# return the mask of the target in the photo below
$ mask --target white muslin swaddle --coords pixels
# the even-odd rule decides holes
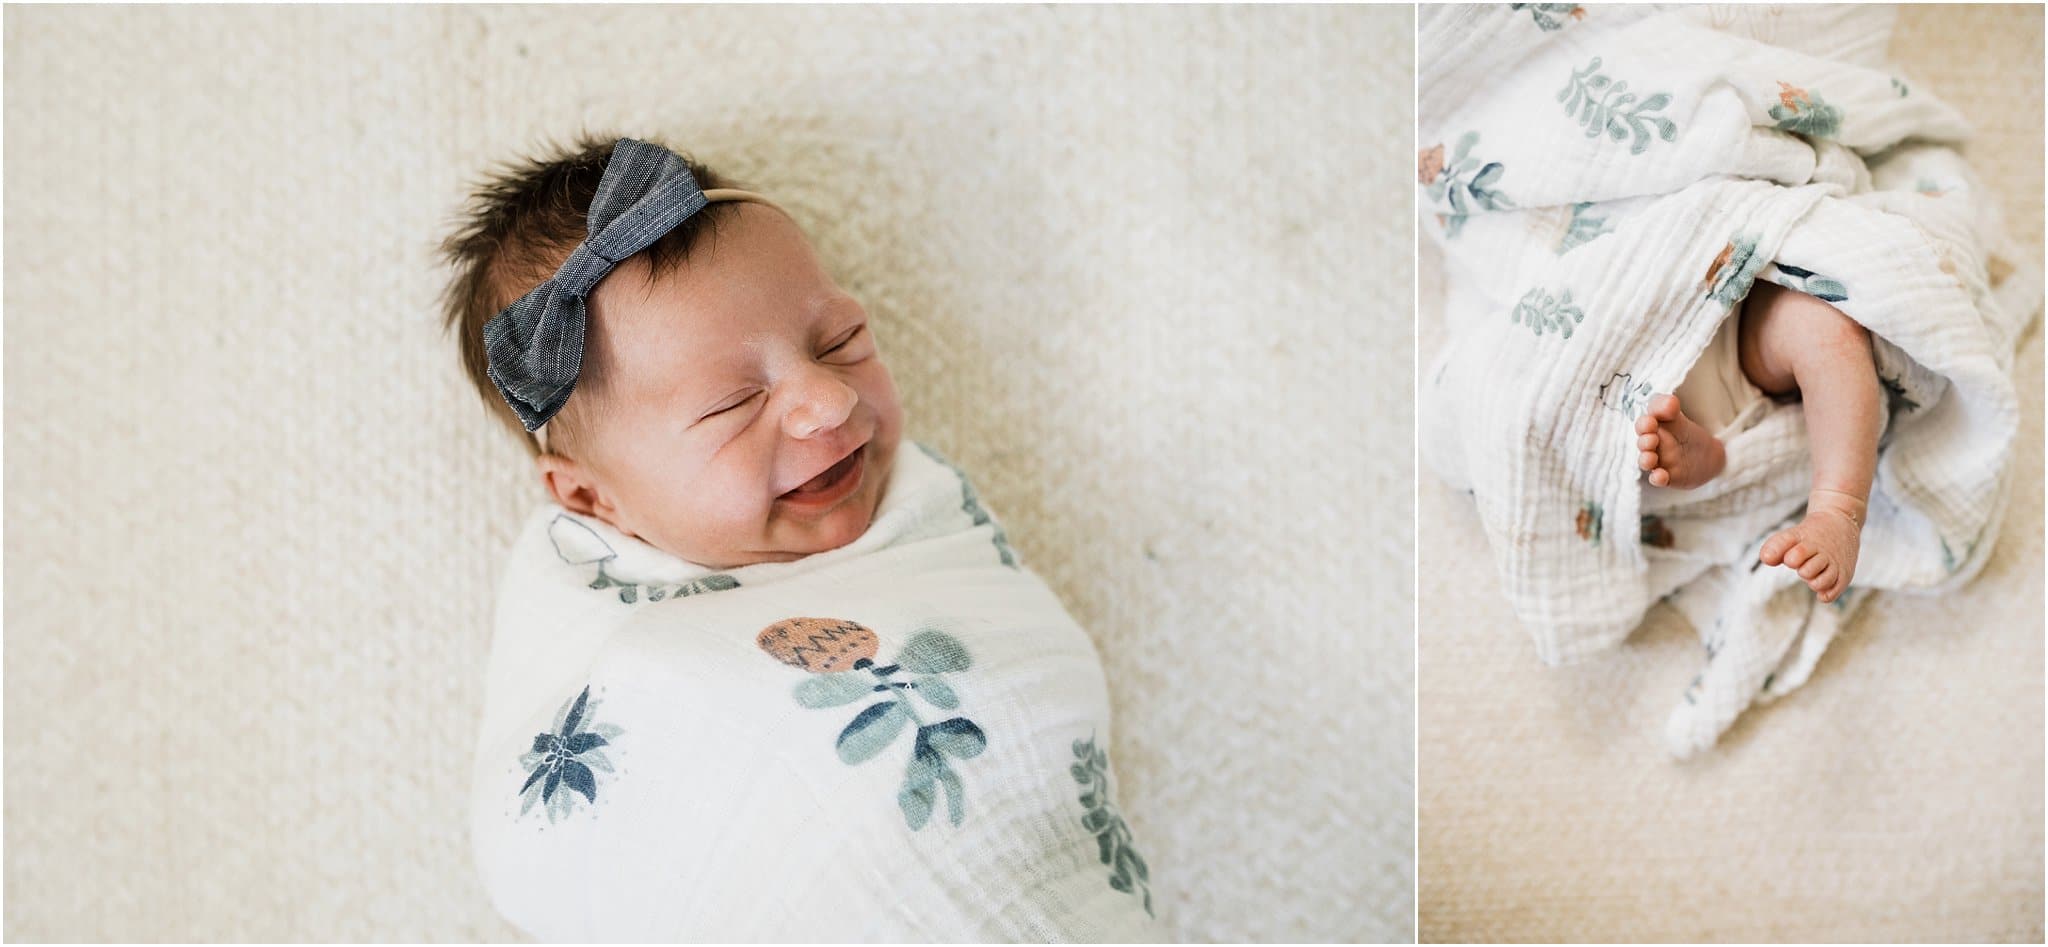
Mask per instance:
[[[2015,344],[2040,304],[2040,276],[2003,231],[1997,210],[1953,145],[1969,133],[1957,112],[1884,67],[1894,12],[1873,7],[1732,8],[1519,4],[1432,8],[1420,28],[1418,177],[1427,233],[1444,251],[1450,338],[1423,379],[1419,422],[1423,460],[1448,482],[1473,493],[1504,593],[1547,663],[1577,662],[1619,644],[1664,596],[1696,624],[1707,664],[1665,722],[1666,749],[1682,757],[1710,747],[1746,707],[1799,687],[1846,618],[1876,590],[1947,592],[1970,580],[1989,555],[2008,492],[2018,413],[2012,374]],[[1731,367],[1729,318],[1758,279],[1823,298],[1869,330],[1890,410],[1853,589],[1824,607],[1790,569],[1760,566],[1758,547],[1801,513],[1812,475],[1801,407],[1761,400]],[[1694,491],[1658,490],[1642,482],[1634,426],[1651,396],[1688,382],[1725,389],[1727,470]]]
[[[963,475],[935,455],[905,441],[873,524],[855,543],[796,561],[708,571],[551,503],[535,511],[513,548],[501,588],[469,809],[477,867],[497,909],[528,934],[545,940],[824,941],[1159,941],[1148,869],[1113,798],[1107,685],[1092,642],[1042,581],[1024,569]]]

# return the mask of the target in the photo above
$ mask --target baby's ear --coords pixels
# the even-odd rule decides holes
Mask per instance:
[[[613,509],[592,477],[588,468],[574,459],[551,453],[535,457],[536,469],[544,487],[557,503],[572,513],[595,517],[608,523],[613,521]]]

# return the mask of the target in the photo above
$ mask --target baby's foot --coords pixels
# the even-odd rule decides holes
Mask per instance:
[[[1800,523],[1773,535],[1761,546],[1760,559],[1767,566],[1783,565],[1795,570],[1824,603],[1832,602],[1849,588],[1860,551],[1860,534],[1867,510],[1866,501],[1851,494],[1831,490],[1815,489],[1810,496],[1807,513]]]
[[[1705,484],[1725,468],[1726,458],[1722,443],[1704,428],[1684,415],[1674,394],[1661,394],[1651,399],[1648,411],[1636,421],[1639,452],[1639,468],[1649,472],[1649,482],[1655,486],[1689,489]]]

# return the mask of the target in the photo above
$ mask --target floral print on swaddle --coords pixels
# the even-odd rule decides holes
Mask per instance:
[[[927,627],[912,634],[889,665],[876,665],[880,637],[859,622],[827,618],[790,618],[771,625],[757,635],[757,646],[778,661],[813,675],[797,684],[793,694],[800,705],[814,709],[837,707],[881,695],[847,722],[835,742],[840,759],[851,766],[868,761],[893,744],[908,725],[915,725],[913,745],[897,800],[907,825],[914,831],[925,827],[942,795],[950,824],[960,825],[965,817],[965,788],[949,761],[974,759],[986,749],[987,739],[981,728],[963,715],[927,723],[912,695],[934,710],[957,710],[960,697],[943,675],[967,671],[973,662],[961,642],[941,631]]]
[[[617,598],[621,603],[632,604],[638,601],[656,601],[736,588],[741,584],[732,576],[720,573],[673,584],[646,584],[622,581],[608,574],[607,565],[617,559],[617,553],[590,526],[567,514],[559,514],[549,523],[548,536],[559,557],[570,565],[595,565],[595,576],[588,586],[593,590],[617,589]]]
[[[1731,237],[1710,264],[1700,287],[1707,297],[1732,307],[1747,294],[1757,274],[1768,261],[1758,253],[1759,236],[1752,234],[1736,234]]]
[[[1598,544],[1603,534],[1604,511],[1602,505],[1595,501],[1588,500],[1581,504],[1574,516],[1574,531],[1581,539],[1593,544]]]
[[[1778,80],[1779,91],[1778,102],[1767,111],[1778,129],[1814,139],[1831,139],[1839,134],[1843,115],[1840,109],[1825,102],[1819,94]]]
[[[1577,4],[1565,3],[1512,3],[1508,6],[1513,10],[1530,12],[1534,25],[1546,32],[1553,32],[1562,28],[1572,22],[1583,20],[1587,14],[1585,8]]]
[[[1815,297],[1831,303],[1848,301],[1848,290],[1841,282],[1806,269],[1781,262],[1774,262],[1766,278],[1772,282]]]
[[[1506,170],[1501,162],[1484,160],[1471,153],[1481,137],[1477,131],[1471,131],[1461,135],[1447,161],[1444,145],[1440,143],[1418,152],[1418,179],[1431,201],[1441,204],[1447,212],[1437,214],[1438,221],[1443,226],[1446,239],[1456,239],[1470,215],[1481,211],[1514,210],[1517,205],[1496,187]]]
[[[1571,205],[1564,229],[1554,247],[1554,253],[1560,256],[1603,235],[1615,232],[1607,217],[1594,215],[1588,211],[1594,206],[1593,202],[1581,202]]]
[[[596,703],[590,701],[590,688],[587,684],[576,697],[564,703],[550,730],[536,734],[530,750],[519,757],[518,763],[528,773],[518,792],[523,801],[518,815],[523,816],[537,804],[543,805],[550,823],[555,823],[575,811],[579,793],[584,804],[595,805],[599,792],[597,773],[612,773],[614,768],[604,749],[625,732],[615,724],[595,722]]]

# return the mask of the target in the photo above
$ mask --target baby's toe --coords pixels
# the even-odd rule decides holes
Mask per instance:
[[[1656,449],[1658,445],[1658,436],[1654,433],[1638,435],[1638,448],[1645,451],[1651,451]]]
[[[1675,420],[1679,414],[1679,402],[1675,395],[1669,394],[1654,396],[1649,403],[1649,414],[1659,420],[1667,422]]]
[[[1802,544],[1796,542],[1784,552],[1783,559],[1784,564],[1796,570],[1800,569],[1813,554]]]
[[[1768,538],[1760,549],[1759,558],[1764,564],[1775,566],[1783,563],[1785,554],[1795,540],[1787,533],[1781,532]]]
[[[1670,473],[1662,467],[1658,467],[1650,472],[1649,477],[1650,483],[1656,486],[1667,486],[1670,481]]]
[[[1639,453],[1639,469],[1646,471],[1654,470],[1657,466],[1657,455],[1653,452],[1645,450]]]
[[[1639,434],[1654,434],[1658,428],[1658,419],[1652,415],[1646,413],[1638,418],[1635,423],[1635,431]]]
[[[1810,583],[1816,583],[1828,566],[1828,562],[1825,557],[1816,555],[1807,560],[1798,570],[1799,575]]]

